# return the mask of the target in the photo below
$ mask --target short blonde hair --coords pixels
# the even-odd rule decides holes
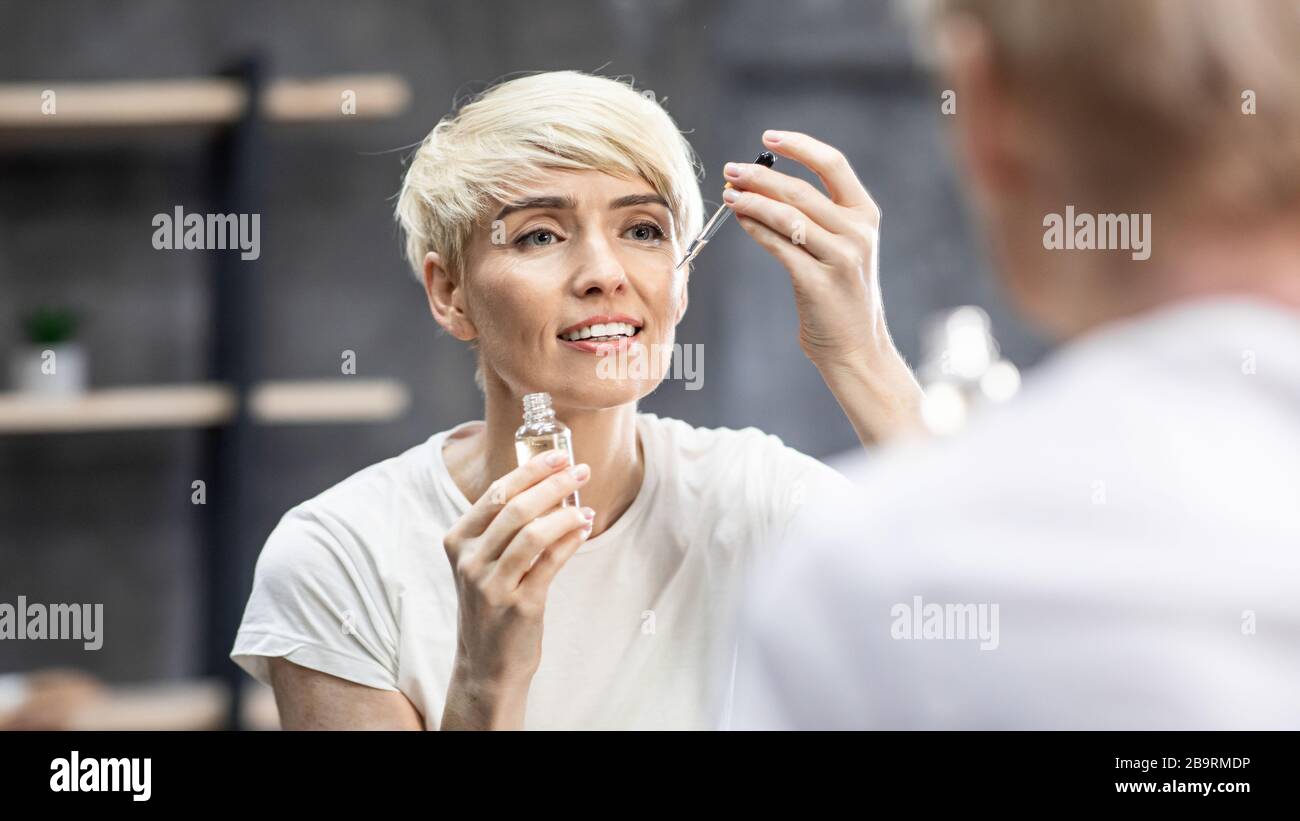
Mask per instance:
[[[1295,87],[1300,74],[1300,0],[1090,0],[1086,2],[1040,2],[1036,0],[912,0],[909,9],[931,33],[944,19],[965,18],[987,33],[998,76],[1032,109],[1043,113],[1067,177],[1081,194],[1133,202],[1154,200],[1175,207],[1246,219],[1300,208],[1300,96]]]
[[[703,206],[699,185],[699,163],[691,147],[652,92],[639,93],[627,82],[574,71],[558,71],[527,75],[498,84],[464,104],[437,123],[412,156],[396,205],[396,216],[405,236],[406,258],[420,280],[427,252],[437,252],[454,280],[460,281],[466,266],[466,250],[475,227],[483,224],[499,204],[514,198],[549,169],[596,170],[613,175],[643,178],[668,204],[673,217],[672,232],[681,243],[689,242],[702,228]]]

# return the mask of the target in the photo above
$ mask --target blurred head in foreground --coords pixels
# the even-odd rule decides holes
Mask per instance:
[[[1049,331],[1063,336],[1182,297],[1233,291],[1258,292],[1300,305],[1300,285],[1285,265],[1300,237],[1300,4],[1294,0],[1098,0],[1086,3],[1036,2],[1032,0],[919,0],[910,6],[956,112],[951,118],[973,198],[1004,280],[1023,309]]]

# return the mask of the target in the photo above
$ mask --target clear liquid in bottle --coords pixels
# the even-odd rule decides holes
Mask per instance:
[[[555,417],[549,393],[533,393],[524,396],[524,425],[516,431],[515,446],[518,464],[522,465],[539,454],[552,450],[558,450],[566,454],[570,465],[574,464],[571,436],[569,429]],[[579,494],[575,491],[561,501],[562,506],[579,507]]]

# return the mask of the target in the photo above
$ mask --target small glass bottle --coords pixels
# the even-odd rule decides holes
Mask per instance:
[[[547,392],[526,394],[523,399],[524,423],[515,434],[515,448],[518,462],[521,466],[537,455],[552,450],[558,450],[566,454],[571,466],[574,462],[570,429],[555,418],[551,397]],[[562,501],[562,506],[579,506],[579,495],[575,491]]]

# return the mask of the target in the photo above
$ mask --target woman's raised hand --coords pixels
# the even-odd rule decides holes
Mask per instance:
[[[540,663],[544,606],[552,579],[588,536],[595,513],[589,508],[560,507],[561,501],[589,480],[590,468],[584,464],[566,468],[568,458],[562,452],[549,450],[495,481],[446,535],[443,543],[456,578],[459,604],[458,646],[441,729],[522,728],[529,684]]]
[[[805,165],[820,178],[824,192],[808,182],[757,164],[728,163],[723,173],[731,186],[723,194],[745,231],[778,260],[790,273],[800,325],[799,342],[804,352],[817,367],[865,443],[920,429],[921,389],[892,342],[886,325],[878,274],[878,243],[881,213],[840,150],[799,132],[767,131],[764,135],[765,148]]]

